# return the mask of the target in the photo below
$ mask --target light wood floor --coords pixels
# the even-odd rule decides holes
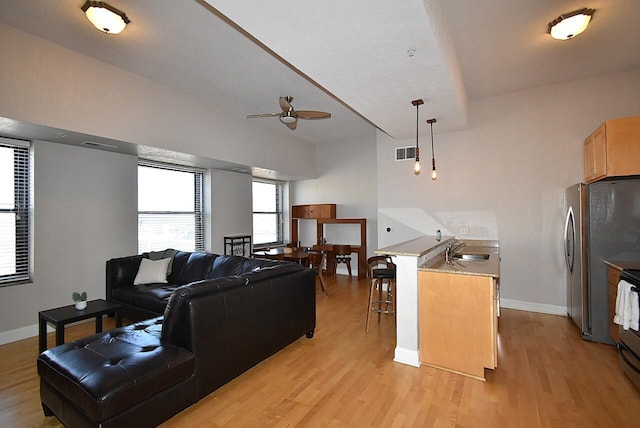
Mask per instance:
[[[384,316],[380,324],[373,323],[368,335],[364,333],[367,281],[339,276],[328,280],[329,298],[318,292],[316,335],[310,340],[304,337],[163,424],[167,427],[365,427],[369,426],[396,427],[640,427],[640,393],[620,371],[614,347],[582,341],[576,329],[566,317],[503,309],[499,324],[499,360],[497,370],[488,372],[487,383],[427,367],[416,368],[392,362],[395,336],[392,319]],[[44,417],[40,406],[38,379],[36,371],[37,337],[0,346],[0,427],[61,427],[55,417]],[[67,337],[71,338],[91,334],[93,322],[67,328]],[[105,327],[112,326],[112,320],[106,320]]]

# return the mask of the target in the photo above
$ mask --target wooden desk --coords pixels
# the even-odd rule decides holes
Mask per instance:
[[[284,248],[273,248],[269,250],[254,251],[252,256],[259,258],[267,258],[271,259],[284,260],[295,261],[301,264],[306,265],[308,262],[309,254],[307,250],[298,250],[294,249],[290,252],[286,252]]]

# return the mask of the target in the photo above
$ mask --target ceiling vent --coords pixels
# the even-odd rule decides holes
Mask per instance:
[[[395,159],[396,161],[407,160],[415,159],[416,151],[416,147],[414,146],[410,146],[406,147],[399,147],[395,149]]]

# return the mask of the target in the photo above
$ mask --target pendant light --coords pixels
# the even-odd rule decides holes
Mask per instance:
[[[419,106],[424,104],[423,99],[418,99],[411,102],[416,108],[416,148],[415,155],[414,174],[419,175],[421,171],[419,160],[419,152],[418,135],[419,129],[418,131],[419,121]]]
[[[433,123],[437,122],[438,121],[434,118],[426,120],[428,124],[429,123],[431,127],[431,136],[432,158],[432,168],[431,179],[436,181],[437,177],[436,167],[435,160],[434,148],[433,129]]]

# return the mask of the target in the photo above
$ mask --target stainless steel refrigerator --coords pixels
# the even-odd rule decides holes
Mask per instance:
[[[567,267],[567,312],[579,328],[583,338],[597,342],[614,344],[609,334],[609,323],[607,285],[607,267],[603,260],[632,261],[640,261],[640,179],[618,180],[601,180],[587,185],[581,183],[570,187],[566,191],[566,214],[564,240],[565,259]]]

